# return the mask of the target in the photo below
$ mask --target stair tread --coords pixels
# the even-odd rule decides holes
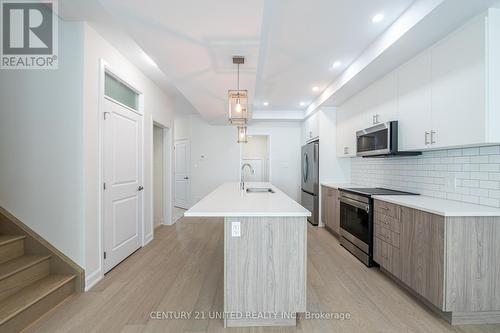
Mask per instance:
[[[23,235],[0,235],[0,246],[2,246],[18,240],[23,239],[26,237]]]
[[[77,277],[74,275],[50,275],[27,286],[18,292],[1,301],[0,302],[0,326],[18,314],[64,285]]]
[[[0,264],[0,280],[4,279],[16,273],[34,265],[45,260],[50,259],[50,255],[43,256],[29,255],[25,255]]]

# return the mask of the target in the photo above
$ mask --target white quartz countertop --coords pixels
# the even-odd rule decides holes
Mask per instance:
[[[185,212],[184,216],[189,217],[233,217],[252,216],[261,217],[265,216],[276,217],[304,217],[311,216],[310,212],[270,183],[264,183],[246,182],[244,188],[272,188],[276,193],[249,193],[240,191],[240,187],[239,183],[224,183],[193,206],[192,208]]]
[[[335,189],[344,188],[360,188],[367,187],[362,185],[357,184],[347,183],[326,182],[322,182],[321,185]]]
[[[472,216],[500,216],[500,209],[492,207],[443,199],[420,195],[385,195],[381,196],[373,196],[374,199],[391,203],[443,216],[457,217]]]

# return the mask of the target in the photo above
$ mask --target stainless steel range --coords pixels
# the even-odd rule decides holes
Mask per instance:
[[[413,193],[404,192],[381,188],[340,188],[340,235],[341,233],[340,244],[344,247],[369,267],[373,266],[373,200],[372,196],[377,195],[417,195]]]

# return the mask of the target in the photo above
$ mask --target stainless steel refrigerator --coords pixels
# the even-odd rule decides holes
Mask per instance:
[[[302,187],[301,196],[301,204],[312,213],[312,216],[308,217],[308,221],[314,225],[318,225],[319,215],[318,217],[319,209],[319,142],[313,142],[302,146],[302,172],[301,189]]]

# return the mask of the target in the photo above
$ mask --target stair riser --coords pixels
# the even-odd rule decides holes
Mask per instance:
[[[74,293],[75,289],[75,281],[73,279],[45,297],[6,322],[2,325],[0,325],[0,332],[18,332],[27,327],[31,323],[38,319],[48,311],[48,309],[52,309]]]
[[[49,260],[45,260],[26,269],[16,273],[0,281],[0,301],[20,290],[24,287],[48,275],[50,270],[50,264]]]
[[[0,264],[16,258],[22,256],[24,253],[24,239],[20,239],[15,241],[14,241],[4,245],[0,246]]]

